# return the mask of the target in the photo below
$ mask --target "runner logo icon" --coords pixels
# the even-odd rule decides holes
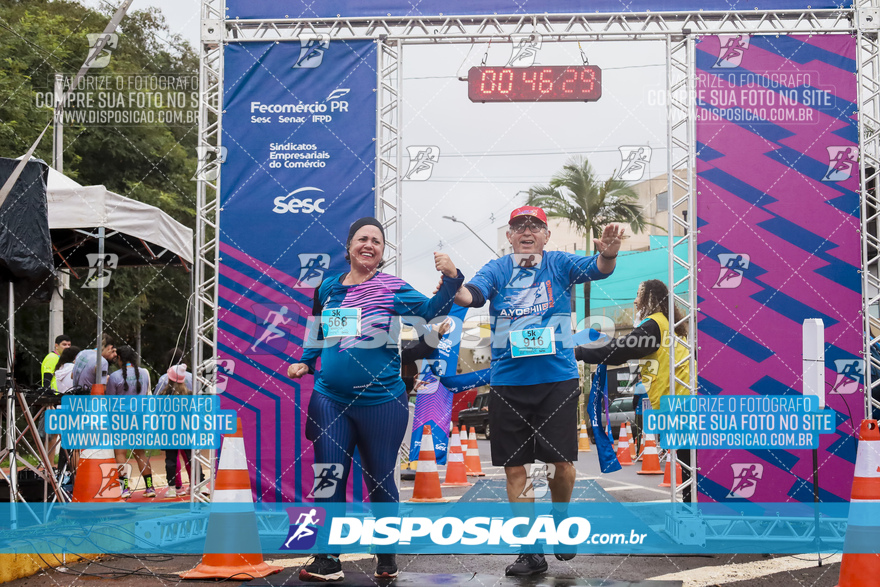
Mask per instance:
[[[823,182],[838,182],[850,178],[857,161],[858,149],[854,146],[831,146],[827,148],[829,159],[829,167],[822,179]]]
[[[739,35],[719,35],[718,38],[720,43],[719,54],[718,58],[712,67],[728,69],[740,67],[744,52],[749,48],[750,36],[741,34]]]
[[[440,152],[439,147],[431,145],[422,145],[420,146],[408,146],[407,150],[410,158],[409,167],[404,179],[412,181],[426,181],[431,177],[434,166],[439,160],[439,156]]]
[[[836,380],[829,393],[839,395],[849,395],[855,393],[864,382],[864,362],[860,359],[838,359],[834,361],[837,374]]]
[[[720,266],[720,270],[718,278],[713,286],[716,289],[733,289],[737,287],[741,284],[744,273],[749,268],[750,262],[750,256],[746,254],[719,254],[718,257]]]
[[[101,463],[100,468],[102,479],[100,487],[94,497],[102,499],[117,499],[121,498],[122,492],[121,478],[130,478],[131,464]]]
[[[248,348],[248,354],[270,354],[277,355],[286,351],[288,345],[290,330],[296,322],[287,306],[281,305],[265,306],[261,304],[254,304],[252,308],[256,325],[253,344]]]
[[[636,181],[641,180],[651,159],[652,153],[651,147],[643,145],[638,146],[622,146],[618,148],[621,156],[621,170],[617,175],[617,179],[625,181]]]
[[[527,499],[541,498],[547,495],[549,487],[549,480],[555,478],[555,466],[551,463],[532,463],[524,489],[518,498]]]
[[[329,269],[330,265],[330,255],[325,253],[303,253],[298,255],[301,268],[299,278],[295,286],[297,288],[315,288],[322,282],[325,271]]]
[[[301,68],[316,68],[320,66],[323,59],[324,51],[328,49],[330,45],[329,35],[320,34],[318,35],[305,35],[300,38],[301,48],[299,57],[293,67],[294,69]]]
[[[510,67],[530,67],[534,64],[537,53],[541,49],[542,37],[538,34],[534,33],[525,35],[511,35],[512,49],[511,57],[506,65]]]
[[[104,34],[106,33],[91,33],[86,35],[89,45],[90,55],[95,52],[100,51],[88,65],[89,69],[98,69],[107,67],[111,59],[111,52],[117,48],[118,44],[118,35],[114,33]]]
[[[312,466],[314,474],[314,481],[312,490],[308,497],[320,499],[329,498],[333,496],[336,490],[337,485],[342,478],[343,465],[339,463],[314,463]]]
[[[206,377],[210,378],[210,370],[216,370],[216,383],[215,385],[216,393],[222,393],[226,391],[227,384],[230,376],[234,374],[235,364],[235,360],[231,359],[217,359],[216,361],[212,361],[206,369]]]
[[[646,391],[649,391],[653,381],[657,376],[659,372],[659,361],[656,359],[639,359],[638,362],[640,369],[641,379],[642,383],[645,387]]]
[[[758,463],[731,464],[733,472],[733,482],[727,498],[736,498],[749,499],[754,495],[757,487],[757,481],[763,478],[763,465]]]
[[[326,511],[322,507],[293,507],[287,508],[290,524],[288,535],[283,545],[278,548],[281,550],[308,550],[314,547],[317,537],[317,528],[323,526],[326,519]]]
[[[103,254],[103,266],[99,268],[102,255],[91,253],[86,255],[89,266],[89,272],[83,285],[82,288],[104,288],[108,287],[111,280],[113,270],[117,269],[118,261],[118,255],[111,253]]]

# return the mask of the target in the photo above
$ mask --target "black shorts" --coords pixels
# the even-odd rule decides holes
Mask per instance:
[[[493,466],[520,466],[532,463],[537,459],[549,463],[577,461],[578,449],[577,407],[580,391],[578,378],[566,381],[524,386],[491,386],[489,404],[490,441]]]

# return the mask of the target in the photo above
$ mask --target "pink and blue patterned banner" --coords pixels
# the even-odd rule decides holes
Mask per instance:
[[[802,324],[805,319],[821,318],[825,328],[825,371],[827,404],[836,417],[835,434],[822,434],[818,453],[820,498],[824,502],[849,500],[856,454],[854,431],[864,414],[861,307],[859,190],[856,68],[856,39],[848,35],[774,36],[725,35],[701,37],[696,47],[697,169],[699,350],[698,357],[700,394],[712,395],[802,395]],[[811,450],[702,450],[698,452],[700,501],[813,502]]]

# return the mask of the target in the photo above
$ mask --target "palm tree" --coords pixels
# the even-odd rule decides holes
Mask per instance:
[[[575,228],[576,232],[585,238],[587,251],[591,250],[591,238],[599,239],[606,225],[613,223],[628,223],[633,234],[644,232],[649,224],[642,213],[642,207],[637,202],[639,197],[628,182],[616,178],[616,172],[607,180],[601,180],[590,163],[586,158],[578,156],[569,160],[560,171],[553,175],[547,186],[532,186],[529,190],[527,203],[544,209],[548,216],[567,219]],[[583,284],[586,316],[590,316],[590,282]],[[572,306],[576,303],[573,295]]]

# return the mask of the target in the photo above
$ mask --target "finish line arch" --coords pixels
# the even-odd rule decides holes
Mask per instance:
[[[243,3],[202,1],[200,148],[203,171],[198,179],[197,280],[194,363],[200,366],[197,379],[202,390],[215,390],[214,360],[229,361],[219,350],[217,325],[224,261],[230,258],[221,251],[223,223],[220,170],[231,147],[224,131],[223,79],[227,72],[224,57],[231,47],[264,46],[268,43],[369,42],[375,45],[375,198],[372,203],[388,234],[388,272],[399,274],[402,233],[402,175],[405,160],[400,136],[401,72],[402,47],[412,43],[472,43],[493,40],[497,42],[537,31],[547,41],[622,39],[663,41],[666,50],[668,96],[684,96],[668,104],[666,169],[669,180],[668,194],[683,192],[685,196],[669,203],[669,210],[684,206],[689,212],[687,220],[669,214],[669,235],[677,228],[685,230],[684,236],[669,236],[669,251],[685,250],[686,254],[670,254],[668,283],[676,284],[675,300],[684,310],[690,327],[688,341],[691,380],[683,383],[695,393],[698,385],[696,356],[702,327],[698,326],[696,310],[701,302],[699,275],[707,254],[700,251],[697,145],[698,137],[696,96],[701,53],[698,39],[717,40],[719,35],[771,38],[778,36],[852,36],[855,54],[852,60],[857,82],[859,173],[857,177],[861,258],[859,262],[861,316],[848,318],[869,335],[860,340],[862,357],[880,338],[880,324],[878,320],[876,192],[868,189],[877,180],[877,139],[869,132],[879,110],[876,83],[878,68],[877,29],[869,17],[872,1],[847,10],[832,6],[807,8],[787,2],[769,2],[755,10],[737,12],[701,11],[683,4],[679,12],[652,12],[647,5],[631,12],[576,13],[566,2],[558,3],[560,13],[471,15],[460,12],[454,16],[389,12],[371,15],[369,6],[358,5],[358,13],[333,15],[336,4],[327,7],[327,14],[296,15],[302,10],[298,2],[284,3],[286,15],[274,4],[270,13],[251,12]],[[260,309],[252,310],[252,322],[273,324],[270,314],[277,310],[264,303]],[[877,387],[869,369],[864,369],[864,390]],[[859,404],[869,413],[872,394],[861,392]],[[268,381],[272,370],[263,365],[258,369]],[[280,492],[285,501],[303,493]],[[685,278],[675,280],[676,268],[685,270]],[[271,501],[273,496],[262,490],[260,497]],[[670,171],[687,169],[683,177]],[[267,486],[278,482],[265,477]]]

